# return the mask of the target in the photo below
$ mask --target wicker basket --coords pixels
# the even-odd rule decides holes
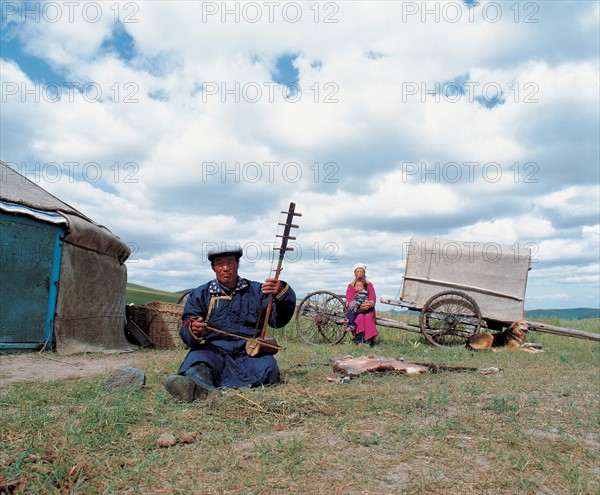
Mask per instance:
[[[179,332],[181,325],[181,318],[184,306],[179,304],[166,302],[157,301],[147,303],[144,305],[147,310],[147,317],[149,332],[149,336],[152,341],[158,348],[175,349],[184,349],[187,347],[181,339]]]

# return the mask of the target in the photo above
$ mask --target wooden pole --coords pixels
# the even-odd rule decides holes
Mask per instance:
[[[385,327],[396,328],[404,330],[415,333],[422,333],[420,327],[412,325],[402,322],[391,319],[379,317],[376,317],[376,324],[380,325]]]
[[[555,326],[547,324],[536,322],[532,322],[528,321],[526,322],[531,330],[563,336],[572,337],[596,341],[600,341],[600,334],[591,333],[579,330]]]
[[[527,321],[530,330],[546,333],[595,341],[600,342],[600,334],[591,333],[579,330],[555,326],[538,322]],[[376,324],[387,327],[400,329],[415,333],[421,333],[420,327],[391,319],[378,317],[376,319]]]

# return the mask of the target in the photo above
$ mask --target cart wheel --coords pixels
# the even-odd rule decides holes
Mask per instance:
[[[463,344],[472,335],[479,332],[481,325],[481,312],[475,300],[464,292],[449,290],[434,295],[425,303],[422,309],[419,322],[422,333],[430,343],[436,346],[451,346]]]
[[[334,345],[340,342],[344,339],[346,326],[342,321],[345,317],[346,309],[345,301],[334,293],[325,291],[317,291],[308,294],[301,302],[298,307],[296,313],[296,326],[299,336],[307,343],[313,345],[320,345],[327,344]]]

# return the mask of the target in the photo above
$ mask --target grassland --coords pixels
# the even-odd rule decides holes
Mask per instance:
[[[139,350],[139,365],[147,374],[146,387],[108,392],[103,387],[104,375],[84,379],[13,384],[0,392],[0,493],[23,494],[303,494],[351,495],[368,494],[598,494],[600,489],[599,387],[600,345],[595,342],[532,332],[528,340],[543,343],[545,354],[470,352],[463,348],[433,348],[421,342],[417,334],[383,328],[379,346],[372,349],[348,344],[313,347],[301,342],[291,324],[276,335],[287,349],[277,354],[285,384],[264,388],[225,391],[215,400],[185,404],[174,401],[163,389],[163,380],[176,370],[186,351]],[[369,374],[344,383],[333,382],[332,359],[366,353],[448,365],[502,368],[502,373],[489,375],[445,372],[410,377],[391,373]],[[156,441],[162,433],[196,432],[196,441],[161,449]],[[599,320],[557,322],[589,332],[599,332]]]
[[[176,303],[180,299],[181,294],[158,290],[135,284],[128,283],[126,289],[126,303],[140,305],[150,302],[157,301],[172,302]]]

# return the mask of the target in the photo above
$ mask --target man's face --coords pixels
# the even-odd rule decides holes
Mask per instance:
[[[365,270],[361,268],[357,268],[354,273],[356,278],[364,278],[365,276]]]
[[[216,278],[221,284],[229,289],[235,288],[237,281],[238,265],[235,256],[231,255],[227,256],[220,256],[215,258],[213,262],[213,269],[216,274]]]

